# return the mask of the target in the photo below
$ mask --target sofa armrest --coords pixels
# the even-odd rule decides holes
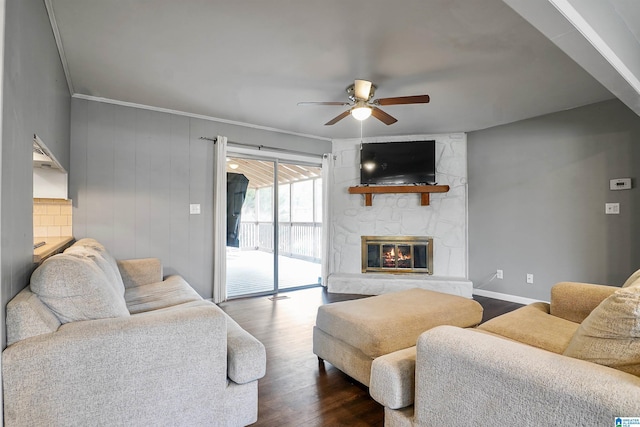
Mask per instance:
[[[553,353],[490,335],[448,326],[440,326],[422,334],[417,345],[415,416],[417,425],[515,425],[534,426],[569,425],[612,425],[614,418],[622,416],[638,416],[640,412],[640,378],[614,369]]]
[[[254,337],[238,325],[234,320],[227,316],[227,374],[230,379],[238,384],[243,384],[260,379],[266,374],[266,351],[264,345]]]
[[[371,369],[370,386],[369,392],[372,398],[385,407],[392,409],[400,409],[414,404],[415,376],[416,347],[414,346],[409,348],[396,351],[379,357],[373,360]]]
[[[122,277],[125,288],[129,288],[163,281],[163,271],[161,261],[156,258],[146,258],[142,259],[118,260],[117,262],[120,273]]]
[[[2,355],[5,421],[9,425],[92,425],[103,422],[113,425],[211,425],[224,402],[224,394],[227,387],[226,362],[226,317],[220,309],[212,305],[195,307],[170,309],[140,314],[128,317],[75,322],[63,325],[56,332],[25,339],[6,348]]]
[[[611,286],[572,282],[560,282],[552,287],[551,291],[550,314],[573,322],[580,323],[605,299],[620,288]]]

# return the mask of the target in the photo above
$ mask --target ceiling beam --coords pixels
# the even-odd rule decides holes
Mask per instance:
[[[549,0],[545,1],[535,0],[502,0],[548,38],[640,117],[640,45],[623,13],[616,9],[616,2],[597,0]]]

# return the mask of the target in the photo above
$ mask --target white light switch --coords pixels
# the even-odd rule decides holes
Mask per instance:
[[[190,214],[199,214],[201,213],[200,204],[190,204]]]
[[[608,214],[619,214],[620,212],[620,204],[618,203],[606,203],[605,206],[605,213]]]

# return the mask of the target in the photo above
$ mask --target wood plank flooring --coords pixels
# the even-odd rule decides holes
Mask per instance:
[[[332,302],[362,298],[362,295],[332,294],[320,287],[284,293],[275,298],[259,297],[233,300],[219,305],[223,310],[265,345],[267,353],[267,372],[265,377],[259,381],[259,408],[258,421],[254,426],[302,427],[327,426],[336,427],[383,426],[383,407],[369,397],[368,388],[347,376],[327,362],[320,364],[312,351],[312,331],[318,306]],[[484,321],[522,305],[481,297],[475,297],[485,308]]]

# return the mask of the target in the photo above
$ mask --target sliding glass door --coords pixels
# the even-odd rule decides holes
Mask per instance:
[[[284,163],[278,163],[278,173],[280,184],[278,188],[278,249],[278,289],[288,289],[320,284],[320,275],[322,223],[321,215],[322,207],[320,168]],[[307,179],[297,179],[301,175]]]
[[[228,158],[227,164],[227,297],[235,297],[251,294],[272,292],[274,288],[273,278],[275,274],[273,205],[274,195],[273,187],[275,162],[262,160]],[[232,181],[244,181],[248,184],[243,191],[231,185]]]
[[[248,295],[275,293],[282,290],[318,285],[320,280],[320,240],[322,232],[321,203],[321,170],[319,166],[285,162],[274,159],[235,157],[230,155],[227,162],[227,197],[228,201],[227,216],[227,296],[231,298]],[[246,186],[231,184],[235,182],[246,182]]]

